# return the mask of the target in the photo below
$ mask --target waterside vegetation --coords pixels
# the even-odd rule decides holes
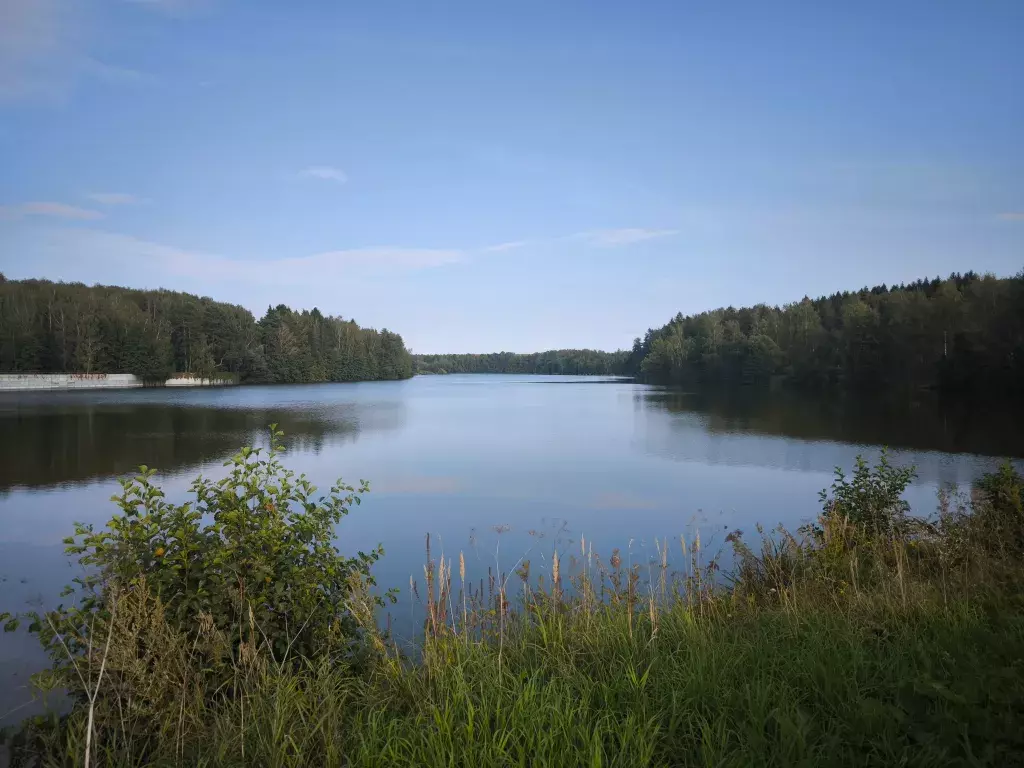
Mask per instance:
[[[62,607],[5,620],[37,632],[54,663],[35,679],[40,687],[70,692],[70,713],[30,719],[8,739],[15,765],[472,765],[476,766],[809,765],[1010,765],[1024,761],[1024,604],[1024,482],[1009,464],[963,491],[944,490],[935,515],[915,518],[902,498],[913,469],[861,462],[822,493],[820,518],[799,531],[776,530],[753,541],[738,530],[728,536],[734,555],[727,574],[697,535],[657,542],[653,559],[633,563],[631,550],[598,553],[584,536],[531,560],[500,563],[476,584],[461,554],[438,552],[427,538],[426,563],[408,587],[422,621],[419,647],[410,652],[382,627],[382,611],[393,595],[374,590],[372,568],[383,551],[344,555],[335,547],[335,529],[366,489],[339,483],[324,496],[283,465],[275,431],[270,451],[246,448],[230,461],[224,480],[196,479],[189,504],[170,504],[145,467],[114,498],[119,512],[102,531],[80,525],[66,546],[87,568]]]

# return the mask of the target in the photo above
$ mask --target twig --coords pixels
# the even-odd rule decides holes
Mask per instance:
[[[94,722],[95,703],[98,697],[104,674],[113,632],[113,624],[117,606],[116,596],[112,602],[110,622],[108,629],[104,652],[95,688],[89,698],[89,705],[84,764],[84,768],[89,768],[91,759],[91,750]],[[89,653],[91,659],[91,636]]]

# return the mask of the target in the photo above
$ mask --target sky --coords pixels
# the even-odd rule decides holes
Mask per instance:
[[[517,0],[512,2],[201,0],[0,0],[0,271],[11,279],[26,277],[183,290],[246,306],[258,316],[272,303],[319,310],[399,332],[414,352],[532,351],[563,347],[622,348],[675,314],[759,303],[779,304],[836,291],[970,270],[1010,276],[1024,266],[1024,1],[863,1],[855,3]]]

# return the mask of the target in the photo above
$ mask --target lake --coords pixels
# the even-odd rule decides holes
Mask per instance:
[[[339,475],[352,483],[367,478],[373,490],[338,529],[341,548],[350,552],[383,543],[387,554],[375,571],[381,586],[403,588],[403,600],[393,608],[395,626],[409,633],[423,611],[406,598],[410,575],[422,582],[425,533],[432,533],[433,552],[457,558],[463,550],[473,577],[486,576],[488,565],[509,572],[524,554],[539,568],[553,546],[575,553],[582,533],[604,557],[620,546],[624,561],[645,562],[653,554],[655,537],[668,537],[678,552],[678,535],[701,533],[705,551],[721,548],[726,532],[737,527],[753,535],[755,524],[797,526],[819,512],[818,492],[830,484],[834,466],[850,467],[858,453],[875,459],[882,444],[893,448],[893,462],[916,465],[919,477],[906,495],[916,513],[932,513],[939,485],[966,484],[1007,457],[1024,457],[1021,415],[997,408],[896,404],[749,392],[708,394],[674,392],[621,380],[581,377],[459,375],[418,377],[400,382],[178,390],[157,389],[63,393],[25,393],[0,395],[0,611],[56,604],[59,591],[77,573],[62,552],[61,538],[71,534],[74,520],[103,524],[115,510],[108,498],[118,489],[116,478],[143,463],[156,468],[170,499],[183,501],[195,474],[219,475],[224,460],[242,445],[264,441],[267,424],[275,422],[286,432],[286,463],[326,490]],[[33,638],[21,633],[0,636],[0,717],[26,700],[27,675],[45,663]],[[31,711],[26,707],[6,716],[7,723]]]

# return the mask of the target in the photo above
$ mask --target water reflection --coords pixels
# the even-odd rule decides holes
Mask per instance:
[[[961,484],[970,482],[983,472],[990,471],[1002,457],[1024,457],[1024,434],[1021,408],[1002,403],[996,408],[980,403],[943,404],[932,401],[894,403],[860,398],[808,397],[785,393],[766,394],[747,391],[698,393],[651,389],[634,393],[634,406],[644,414],[642,440],[646,452],[677,460],[740,466],[754,466],[828,473],[836,466],[849,467],[856,452],[873,459],[885,445],[893,452],[896,462],[916,465],[919,482],[934,484]]]
[[[703,427],[713,433],[739,433],[781,436],[806,440],[826,440],[865,445],[885,444],[894,448],[955,453],[971,453],[989,456],[1024,456],[1024,411],[1019,404],[1000,403],[997,408],[982,402],[944,404],[931,400],[896,402],[862,398],[816,397],[786,393],[771,394],[741,391],[712,394],[660,390],[641,392],[635,396],[646,407],[678,414],[696,414],[702,417]]]
[[[319,454],[325,447],[355,440],[363,428],[398,429],[405,418],[401,403],[385,403],[369,409],[352,402],[289,402],[277,392],[275,402],[222,402],[216,397],[135,396],[131,393],[72,394],[64,397],[30,395],[1,397],[0,405],[0,493],[17,488],[53,488],[123,475],[132,472],[141,464],[159,468],[163,475],[179,474],[230,455],[241,446],[264,441],[268,425],[275,422],[285,433],[285,447],[303,453]]]

